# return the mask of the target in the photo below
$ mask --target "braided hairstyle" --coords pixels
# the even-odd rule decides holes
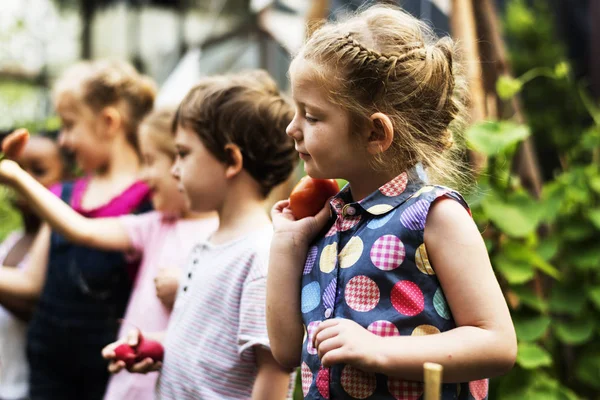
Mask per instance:
[[[373,159],[373,167],[398,172],[422,163],[432,180],[442,182],[463,180],[459,167],[458,146],[454,146],[454,126],[464,110],[464,82],[458,73],[454,42],[448,36],[439,40],[427,25],[397,7],[376,5],[343,21],[327,24],[316,30],[304,45],[295,59],[302,59],[313,66],[315,83],[323,86],[328,92],[330,101],[348,111],[354,127],[363,127],[374,112],[382,112],[391,119],[394,129],[394,140],[389,150]]]

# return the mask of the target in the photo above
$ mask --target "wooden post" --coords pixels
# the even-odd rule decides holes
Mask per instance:
[[[452,0],[452,6],[450,20],[452,35],[458,42],[461,47],[463,58],[463,62],[467,79],[471,107],[470,114],[470,123],[480,122],[486,118],[486,100],[485,93],[482,82],[482,72],[478,44],[476,20],[475,20],[472,0]],[[483,167],[486,160],[485,156],[474,152],[469,153],[473,170],[477,174]]]
[[[442,375],[443,369],[442,365],[436,363],[426,362],[424,365],[424,400],[441,400],[441,389]]]

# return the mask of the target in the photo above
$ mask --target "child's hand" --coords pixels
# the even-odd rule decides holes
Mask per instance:
[[[301,243],[308,245],[325,226],[330,217],[330,206],[328,201],[317,215],[311,216],[296,220],[289,207],[289,200],[283,200],[276,203],[273,207],[271,214],[275,233],[279,235],[284,234],[289,234],[295,245]]]
[[[115,348],[122,344],[127,344],[131,346],[138,346],[140,332],[138,329],[134,329],[128,332],[127,338],[121,339],[106,346],[102,351],[102,357],[110,361],[108,368],[109,373],[117,373],[126,368],[131,372],[138,373],[146,373],[160,370],[162,366],[162,362],[159,361],[155,363],[151,358],[146,358],[143,360],[134,364],[129,368],[127,368],[125,362],[121,360],[116,360]]]
[[[378,356],[384,347],[382,343],[382,337],[375,335],[352,320],[336,318],[327,320],[320,323],[314,335],[313,344],[324,367],[329,367],[335,364],[348,364],[367,372],[373,371]]]
[[[165,268],[159,270],[154,280],[156,289],[156,295],[165,307],[172,309],[174,304],[179,284],[179,279],[181,275],[181,269],[177,267],[171,267]]]
[[[0,163],[0,183],[5,184],[13,184],[16,175],[21,168],[17,163],[11,160],[7,159],[3,159]]]

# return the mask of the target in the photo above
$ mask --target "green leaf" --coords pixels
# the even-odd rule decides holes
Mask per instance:
[[[518,297],[520,302],[525,305],[536,311],[544,313],[548,311],[548,303],[544,299],[537,296],[529,287],[525,286],[513,286],[513,291]]]
[[[522,88],[522,84],[519,80],[512,77],[508,75],[503,75],[498,78],[496,85],[496,89],[498,94],[500,98],[504,100],[508,100],[515,96]]]
[[[496,121],[486,121],[472,126],[467,130],[466,135],[468,143],[475,150],[489,156],[493,156],[506,151],[525,139],[530,135],[530,130],[528,126],[505,121],[500,122]]]
[[[563,239],[567,241],[574,242],[579,242],[592,236],[595,232],[594,228],[590,223],[578,221],[574,221],[566,226],[562,228],[560,234]]]
[[[594,210],[589,210],[588,215],[590,220],[594,226],[598,229],[600,229],[600,209],[592,209]]]
[[[561,321],[555,323],[553,328],[556,335],[561,342],[571,345],[576,345],[581,344],[589,340],[593,336],[595,329],[595,323],[594,319],[586,317],[587,318],[579,318],[574,321],[569,321],[565,322]]]
[[[502,231],[512,237],[521,238],[526,236],[534,231],[540,222],[541,217],[541,213],[537,203],[526,194],[522,193],[514,193],[510,198],[505,201],[498,196],[489,196],[482,201],[482,205],[483,209],[493,223]]]
[[[576,315],[581,313],[586,302],[586,292],[579,287],[569,287],[561,285],[557,285],[553,287],[550,295],[549,306],[551,311],[558,313],[573,315]]]
[[[524,341],[529,342],[538,340],[546,333],[551,322],[550,318],[546,316],[539,316],[537,317],[514,317],[513,320],[519,341]]]
[[[570,252],[566,256],[564,260],[569,263],[576,267],[578,270],[583,271],[596,270],[600,264],[600,248],[596,247],[588,247],[590,246],[580,247],[577,246],[570,249]]]
[[[493,265],[496,270],[511,284],[522,284],[531,280],[535,275],[535,271],[531,265],[525,262],[508,259],[505,255],[500,254],[494,258]]]
[[[543,260],[548,261],[555,257],[559,249],[559,245],[560,245],[559,241],[557,237],[550,237],[541,239],[537,249],[537,252]]]
[[[508,241],[503,247],[504,255],[509,259],[518,262],[526,263],[540,270],[546,274],[558,280],[561,276],[560,272],[555,267],[551,265],[539,254],[535,250],[520,242],[516,241]]]
[[[588,291],[588,297],[592,302],[597,309],[600,310],[600,286],[595,286],[597,287],[594,287]]]
[[[600,352],[597,348],[591,351],[583,351],[580,357],[577,361],[575,369],[575,375],[578,380],[596,389],[600,389]]]
[[[519,343],[518,345],[517,362],[520,366],[526,369],[532,369],[552,365],[552,360],[551,356],[547,351],[536,344],[530,343]]]

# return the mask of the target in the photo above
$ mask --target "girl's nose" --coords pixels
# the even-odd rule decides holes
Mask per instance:
[[[301,139],[302,135],[300,130],[297,125],[297,118],[295,115],[293,119],[289,124],[286,129],[286,134],[291,137],[295,140],[298,141]]]
[[[177,157],[171,168],[171,173],[178,181],[180,178],[180,173],[179,160]]]

